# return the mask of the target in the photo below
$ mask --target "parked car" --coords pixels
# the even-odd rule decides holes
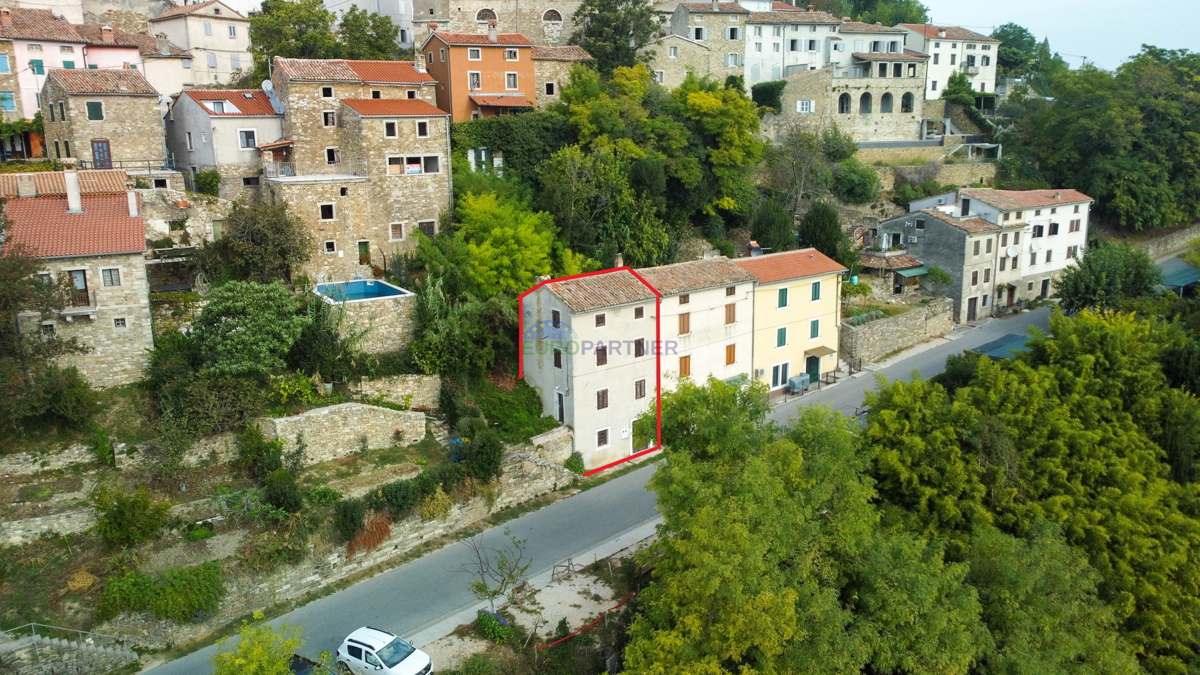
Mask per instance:
[[[430,657],[393,633],[368,626],[356,630],[346,638],[336,652],[337,668],[342,675],[431,675],[434,671]]]

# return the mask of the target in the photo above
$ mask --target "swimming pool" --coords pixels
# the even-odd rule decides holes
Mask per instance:
[[[350,302],[400,296],[413,295],[410,291],[379,280],[356,280],[356,281],[322,284],[316,285],[315,292],[331,302]]]

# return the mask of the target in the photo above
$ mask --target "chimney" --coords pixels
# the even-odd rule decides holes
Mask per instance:
[[[846,16],[842,17],[842,23],[847,23],[852,21],[851,17]]]
[[[170,55],[170,45],[165,33],[159,33],[155,35],[157,52],[161,55]]]
[[[1062,195],[1061,191],[1056,191],[1054,195],[1054,199],[1057,200],[1061,200]]]
[[[139,196],[135,189],[136,182],[129,180],[125,183],[127,198],[129,218],[136,218],[140,217],[139,208]]]
[[[74,158],[63,158],[59,160],[63,167],[64,175],[64,181],[67,197],[67,213],[72,214],[79,214],[83,212],[80,182],[78,174],[76,170],[77,160]]]
[[[7,7],[2,7],[0,10],[0,25],[7,26],[13,26],[13,21],[11,13],[11,9]]]
[[[624,266],[623,257],[622,253],[618,252],[615,256],[614,264],[614,268],[619,268]]]
[[[104,43],[111,43],[115,42],[114,31],[112,26],[106,24],[101,27],[101,38]]]
[[[810,12],[814,12],[814,5],[810,4],[808,5],[807,6],[807,11]]]
[[[438,23],[436,22],[428,22],[428,27],[431,32],[435,32],[436,31],[438,27]]]
[[[717,12],[719,11],[719,0],[712,0],[711,6],[712,10],[712,11]]]
[[[17,174],[17,197],[22,198],[35,197],[38,195],[35,181],[33,174]]]
[[[498,41],[497,28],[497,23],[495,19],[491,19],[488,23],[488,40],[494,43]]]
[[[939,28],[938,33],[938,37],[941,38],[945,38],[946,36],[946,31]]]

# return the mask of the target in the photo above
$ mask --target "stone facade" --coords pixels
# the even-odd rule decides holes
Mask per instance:
[[[361,380],[351,384],[351,390],[355,396],[370,398],[378,396],[389,402],[414,408],[438,408],[442,383],[438,375],[398,375],[395,376]]]
[[[489,17],[496,19],[499,32],[518,32],[539,45],[565,45],[576,28],[573,18],[582,0],[545,0],[538,2],[510,0],[413,0],[414,43],[421,46],[430,33],[429,23],[436,23],[439,31],[474,33],[487,33]]]
[[[42,91],[42,111],[47,149],[56,157],[76,157],[94,166],[93,141],[107,141],[113,166],[124,160],[141,160],[160,164],[165,155],[162,116],[157,94],[70,94],[52,77],[48,77]],[[89,119],[87,103],[101,103],[103,120]]]
[[[727,65],[725,54],[719,53],[706,44],[680,35],[663,35],[652,46],[654,53],[649,65],[656,81],[668,88],[675,88],[682,84],[689,72],[699,77],[708,77],[722,84],[727,77],[742,74],[743,68],[737,64]]]
[[[566,461],[571,455],[573,451],[573,433],[569,426],[559,426],[544,433],[530,438],[529,443],[534,448],[533,453],[552,463],[560,464]]]
[[[388,297],[338,303],[346,310],[341,329],[342,336],[363,335],[357,347],[367,353],[387,353],[399,351],[407,345],[412,332],[412,317],[415,306],[415,295],[407,294]]]
[[[95,518],[91,509],[85,509],[44,516],[0,523],[0,545],[19,545],[32,541],[44,533],[55,532],[62,534],[80,533],[90,529],[95,522]]]
[[[213,241],[233,206],[232,201],[187,192],[177,189],[162,189],[138,190],[142,198],[142,209],[146,240],[154,240],[169,236],[179,245],[198,245],[203,241]],[[187,236],[187,242],[182,241],[184,232]]]
[[[872,321],[859,326],[842,323],[839,327],[839,347],[842,359],[857,368],[876,361],[889,354],[944,335],[954,328],[953,302],[946,298],[935,298],[927,305],[918,306],[902,314],[888,318]]]
[[[937,164],[937,172],[933,179],[944,185],[968,186],[978,183],[990,185],[994,182],[997,164],[991,163],[962,163],[960,164]],[[895,185],[897,172],[916,171],[924,169],[923,165],[911,166],[877,166],[873,167],[879,176],[882,190],[891,190]]]
[[[1151,258],[1156,259],[1179,252],[1187,248],[1193,240],[1200,239],[1200,222],[1183,228],[1178,229],[1146,241],[1135,244],[1147,252]]]
[[[944,137],[941,143],[908,145],[896,147],[860,147],[856,155],[857,159],[866,164],[879,163],[893,165],[908,165],[929,162],[938,162],[944,160],[948,150],[955,146],[948,144],[948,137]]]
[[[281,418],[260,418],[258,423],[267,439],[283,439],[291,445],[301,433],[307,445],[306,463],[316,463],[350,456],[360,451],[364,436],[368,448],[387,448],[396,442],[395,432],[399,431],[404,442],[415,442],[425,437],[425,416],[422,412],[400,411],[357,403],[346,403],[333,406],[318,408],[299,415]]]
[[[538,109],[543,109],[560,99],[562,87],[570,82],[570,70],[578,63],[587,63],[587,59],[575,59],[563,58],[550,54],[543,54],[543,50],[537,48],[533,49],[534,74],[536,93],[536,105]],[[559,51],[568,48],[558,48]]]
[[[805,71],[783,78],[787,83],[782,94],[782,110],[777,114],[770,115],[763,121],[769,135],[776,128],[795,123],[815,131],[833,124],[859,142],[890,141],[917,141],[923,138],[924,107],[921,102],[924,70],[924,63],[920,61],[898,62],[889,65],[901,65],[902,77],[835,77],[833,68]]]

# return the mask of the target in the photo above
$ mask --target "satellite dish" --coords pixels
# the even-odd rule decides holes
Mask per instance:
[[[1038,252],[1041,248],[1041,243],[1037,241],[1033,241],[1030,245],[1030,252]]]
[[[272,92],[274,88],[273,83],[269,78],[261,83],[261,89],[266,92]]]
[[[1019,246],[1009,246],[1007,249],[1007,253],[1008,257],[1017,257],[1019,253]]]

